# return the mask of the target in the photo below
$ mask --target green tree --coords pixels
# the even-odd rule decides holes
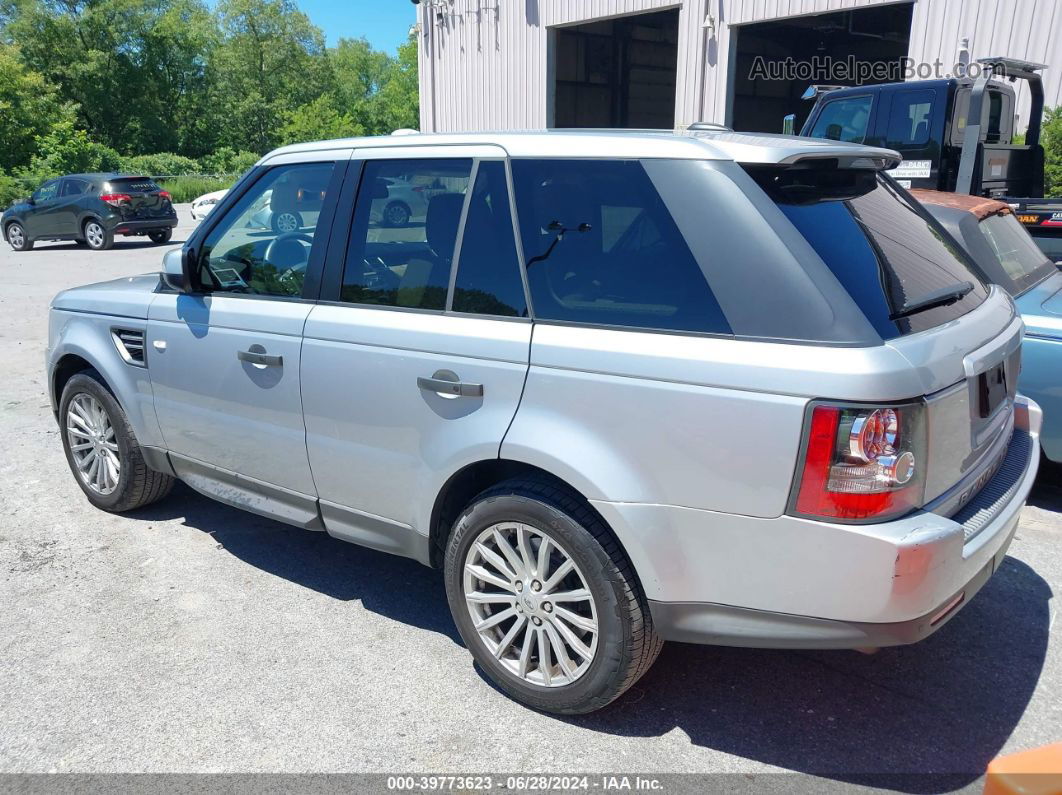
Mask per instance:
[[[1050,196],[1057,196],[1062,195],[1062,105],[1052,108],[1047,108],[1044,114],[1042,127],[1041,142],[1045,151],[1045,195]]]
[[[359,136],[365,134],[364,128],[349,115],[338,111],[329,95],[325,94],[286,114],[280,140],[281,144]]]
[[[120,170],[122,157],[113,149],[90,139],[86,131],[75,128],[72,121],[64,120],[54,125],[46,135],[37,137],[37,151],[28,168],[21,171],[20,176],[34,182],[69,173],[108,171]]]
[[[224,110],[224,123],[219,130],[219,143],[236,148],[264,152],[278,145],[288,113],[322,95],[328,84],[328,68],[323,33],[289,0],[221,0],[218,6],[222,40],[217,49],[214,65],[218,80],[216,100]]]
[[[398,128],[416,128],[419,122],[417,72],[417,44],[414,38],[400,46],[396,58],[373,49],[365,38],[355,39],[341,39],[335,48],[329,52],[334,78],[333,92],[337,107],[348,114],[364,128],[366,135],[387,134]]]
[[[54,124],[66,120],[73,121],[75,111],[72,106],[59,100],[56,89],[39,74],[29,70],[21,63],[17,48],[0,44],[0,170],[25,165],[36,150],[36,137],[45,135]]]

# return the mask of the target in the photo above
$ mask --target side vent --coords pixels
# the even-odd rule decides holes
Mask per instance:
[[[146,366],[144,343],[144,330],[112,328],[111,333],[114,343],[119,353],[128,364],[139,366]]]

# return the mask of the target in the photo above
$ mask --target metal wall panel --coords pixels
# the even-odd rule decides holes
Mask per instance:
[[[680,8],[675,122],[678,127],[697,120],[726,121],[733,26],[785,17],[878,5],[899,0],[442,0],[437,7],[417,6],[421,28],[420,53],[421,129],[428,131],[543,128],[548,124],[552,83],[548,38],[553,27],[669,8]],[[915,0],[909,55],[917,61],[931,62],[939,58],[948,72],[959,57],[960,41],[968,38],[970,59],[1001,54],[1054,65],[1044,72],[1046,104],[1062,105],[1062,0]],[[1028,91],[1019,83],[1019,125],[1028,120]]]

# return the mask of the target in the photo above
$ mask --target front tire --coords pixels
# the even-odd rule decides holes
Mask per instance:
[[[385,207],[383,214],[383,221],[385,226],[393,228],[399,228],[407,226],[411,217],[411,210],[404,202],[393,202]]]
[[[148,233],[148,237],[157,245],[162,245],[167,243],[171,240],[173,232],[172,228],[165,228],[167,229],[155,230]]]
[[[271,227],[273,232],[278,235],[296,232],[303,227],[303,220],[301,216],[298,212],[290,211],[283,211],[278,213],[274,213],[271,218]]]
[[[59,414],[64,451],[75,479],[90,502],[96,507],[109,512],[122,512],[137,509],[163,498],[171,490],[174,479],[147,466],[127,415],[95,371],[86,371],[72,376],[64,387],[59,406]]]
[[[447,546],[444,567],[448,603],[463,640],[486,675],[510,697],[537,710],[566,714],[582,714],[602,708],[627,690],[653,664],[663,644],[655,633],[647,605],[631,566],[613,535],[585,501],[546,480],[523,478],[506,481],[478,496],[457,520]]]
[[[83,232],[83,236],[86,243],[90,249],[98,251],[110,249],[113,244],[113,232],[105,228],[99,221],[94,220],[90,220],[84,223]]]
[[[7,227],[6,234],[8,242],[15,251],[27,251],[32,249],[34,244],[32,240],[27,237],[23,226],[17,222],[13,222]]]

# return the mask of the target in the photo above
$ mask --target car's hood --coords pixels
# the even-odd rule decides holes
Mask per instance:
[[[1062,339],[1062,271],[1054,274],[1015,300],[1026,326],[1026,333],[1031,336],[1050,337]]]
[[[193,200],[192,204],[198,204],[204,201],[213,199],[218,200],[222,198],[228,193],[228,189],[221,190],[205,194],[198,197]]]
[[[52,301],[52,308],[61,310],[94,313],[126,317],[146,319],[149,307],[160,281],[159,273],[146,274],[72,288],[59,293]]]

